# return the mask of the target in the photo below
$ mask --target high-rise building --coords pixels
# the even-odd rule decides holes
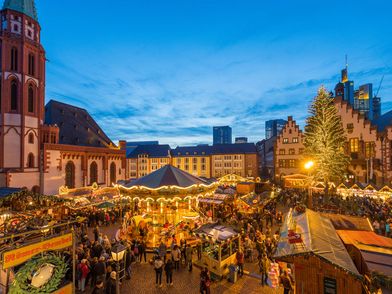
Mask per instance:
[[[235,139],[235,143],[237,144],[244,143],[248,143],[248,138],[246,137],[236,137]]]
[[[229,126],[214,126],[213,129],[213,143],[214,145],[219,144],[232,144],[232,128]]]
[[[362,85],[356,90],[354,88],[354,82],[348,79],[348,71],[346,67],[342,72],[341,76],[341,80],[335,87],[335,97],[341,97],[342,101],[347,101],[351,106],[366,118],[371,121],[379,117],[381,113],[381,102],[380,98],[373,96],[373,85],[369,83]]]
[[[265,122],[265,135],[267,140],[271,138],[272,137],[279,135],[284,126],[286,125],[287,121],[283,119],[273,119],[275,120],[270,120]]]

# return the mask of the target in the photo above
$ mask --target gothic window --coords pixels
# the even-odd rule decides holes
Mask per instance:
[[[33,113],[34,113],[34,90],[32,85],[30,85],[28,91],[28,112]]]
[[[18,69],[18,51],[14,46],[11,50],[11,70],[13,71],[17,71]]]
[[[28,136],[28,143],[30,144],[34,144],[34,135],[31,131]]]
[[[116,183],[116,165],[113,161],[110,166],[110,183],[109,183],[110,185],[114,183]]]
[[[97,183],[98,181],[98,169],[97,164],[95,161],[91,163],[90,168],[90,185],[94,184],[92,183]]]
[[[28,71],[29,75],[34,76],[35,74],[35,56],[33,54],[29,54],[28,61]]]
[[[18,86],[16,80],[12,80],[11,83],[11,110],[17,110],[18,106]]]
[[[33,168],[34,166],[34,155],[31,153],[28,154],[27,167],[29,168]]]
[[[75,188],[75,166],[73,162],[71,161],[70,161],[66,164],[65,171],[65,186],[71,189],[74,188]]]

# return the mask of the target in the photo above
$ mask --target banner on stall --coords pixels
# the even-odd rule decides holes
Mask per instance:
[[[65,235],[53,238],[37,243],[29,245],[3,253],[3,269],[10,268],[22,264],[36,255],[47,251],[58,250],[64,249],[72,246],[72,233],[70,233]]]

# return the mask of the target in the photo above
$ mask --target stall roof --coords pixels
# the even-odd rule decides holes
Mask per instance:
[[[175,186],[183,188],[187,188],[194,185],[198,185],[202,184],[206,185],[210,184],[203,180],[190,174],[175,167],[171,165],[167,165],[151,173],[128,184],[125,184],[124,187],[129,188],[135,186],[141,186],[153,189],[159,188],[165,186]]]
[[[194,231],[194,232],[197,236],[202,237],[203,234],[215,239],[220,242],[223,242],[234,237],[240,236],[239,235],[239,234],[234,228],[222,225],[220,225],[216,223],[209,223],[211,224],[207,224],[203,225]]]
[[[290,211],[287,215],[281,231],[280,239],[275,256],[276,259],[306,254],[312,254],[358,277],[361,277],[346,249],[344,245],[340,239],[331,222],[328,218],[323,217],[318,213],[308,209],[303,214],[295,215]],[[290,244],[288,241],[288,228],[294,223],[296,223],[296,233],[300,234],[303,244]]]
[[[16,188],[4,187],[0,187],[0,198],[5,198],[15,193],[17,193],[23,190],[23,188]]]
[[[339,214],[327,213],[320,213],[322,217],[327,217],[332,223],[332,224],[336,230],[345,230],[366,231],[373,231],[373,229],[368,218],[359,217],[355,216],[351,216]]]
[[[360,250],[363,258],[365,261],[370,271],[376,271],[388,276],[392,276],[392,254],[385,254],[376,252],[372,252],[363,250]]]
[[[338,234],[345,244],[351,244],[355,245],[360,244],[379,247],[392,249],[392,238],[389,238],[381,236],[372,231],[362,231],[342,230],[338,230],[337,232]]]

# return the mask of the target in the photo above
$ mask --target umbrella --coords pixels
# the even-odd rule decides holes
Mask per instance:
[[[105,202],[98,204],[97,207],[102,209],[105,208],[111,208],[115,206],[116,205],[111,202],[105,201]]]

